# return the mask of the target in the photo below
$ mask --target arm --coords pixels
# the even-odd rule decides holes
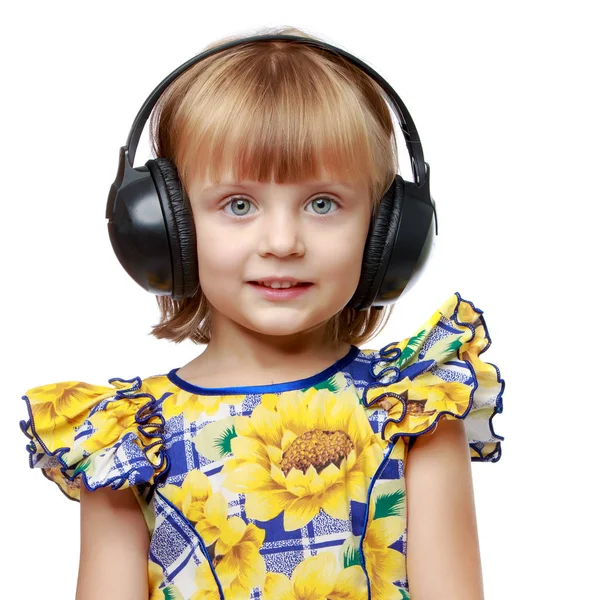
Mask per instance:
[[[149,537],[148,530],[139,505],[130,488],[122,490],[114,490],[109,487],[97,489],[90,493],[81,482],[80,498],[81,502],[80,511],[81,535],[80,560],[76,596],[76,600],[104,600],[109,597],[113,600],[148,600],[148,561]]]
[[[433,433],[418,437],[410,451],[406,462],[405,479],[407,491],[407,576],[412,600],[483,600],[484,596],[477,530],[469,446],[463,421],[441,419]]]

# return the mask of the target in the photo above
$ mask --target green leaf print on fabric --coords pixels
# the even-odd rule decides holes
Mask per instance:
[[[376,498],[375,503],[374,519],[387,517],[390,516],[403,516],[403,506],[405,499],[405,491],[401,490],[397,490],[388,494],[383,494]]]
[[[422,330],[417,334],[409,339],[406,346],[402,351],[400,358],[396,362],[396,367],[401,368],[409,363],[414,357],[417,353],[421,347],[426,336],[427,330]]]
[[[448,358],[454,356],[456,352],[463,344],[462,334],[450,337],[451,341],[446,338],[439,341],[430,347],[424,357],[424,360],[429,360],[433,359],[439,363],[443,362]]]
[[[338,372],[327,379],[302,390],[302,392],[306,392],[309,390],[315,390],[326,389],[334,393],[340,392],[345,390],[347,386],[347,381],[343,374],[343,373]]]
[[[343,567],[347,568],[354,565],[362,565],[358,548],[354,547],[347,547],[344,552],[343,557]]]
[[[219,437],[215,439],[215,445],[219,450],[222,457],[232,452],[231,447],[231,440],[237,436],[234,425],[225,429]]]
[[[213,461],[219,461],[231,453],[231,440],[237,437],[233,417],[228,417],[208,424],[200,430],[198,432],[193,441],[199,454]]]
[[[87,472],[90,466],[91,462],[91,458],[89,458],[85,460],[78,464],[74,472],[74,476],[82,472]]]
[[[164,594],[164,600],[184,600],[183,596],[172,586],[170,586],[163,588],[162,591]]]

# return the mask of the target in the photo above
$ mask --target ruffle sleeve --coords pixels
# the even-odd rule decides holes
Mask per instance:
[[[54,383],[29,389],[22,398],[26,404],[29,418],[20,422],[21,430],[30,440],[27,446],[30,468],[40,468],[45,476],[56,483],[64,494],[72,500],[79,501],[81,480],[89,490],[110,486],[116,490],[146,483],[153,484],[158,477],[169,468],[163,442],[164,422],[160,404],[140,378],[129,380],[115,378],[108,380],[112,387],[99,386],[77,381]]]
[[[437,310],[413,336],[387,345],[372,357],[371,373],[377,379],[365,388],[362,399],[364,406],[382,409],[388,412],[382,427],[382,438],[389,439],[399,436],[411,438],[427,433],[432,433],[441,419],[464,419],[472,461],[497,462],[501,456],[501,442],[505,438],[494,433],[492,418],[503,410],[502,395],[505,384],[497,367],[480,359],[491,343],[483,312],[456,292]]]

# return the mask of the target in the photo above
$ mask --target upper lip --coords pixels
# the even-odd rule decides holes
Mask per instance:
[[[304,280],[300,280],[293,277],[288,277],[282,276],[284,277],[268,277],[260,278],[250,281],[252,282],[271,283],[276,282],[305,283],[311,283]]]

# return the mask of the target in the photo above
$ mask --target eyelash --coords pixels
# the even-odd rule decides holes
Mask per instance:
[[[230,200],[222,206],[221,210],[225,210],[225,208],[230,207],[232,203],[237,200],[245,200],[252,204],[253,204],[247,197],[237,195],[230,198]],[[325,198],[331,201],[338,206],[338,210],[341,206],[340,203],[334,197],[327,195],[322,194],[315,197],[308,202],[309,205],[316,200],[321,198]],[[239,219],[243,219],[251,215],[244,215],[240,216],[233,213],[225,213],[229,216],[235,217]],[[326,216],[332,213],[326,213],[321,216]],[[313,213],[318,215],[321,213]]]

